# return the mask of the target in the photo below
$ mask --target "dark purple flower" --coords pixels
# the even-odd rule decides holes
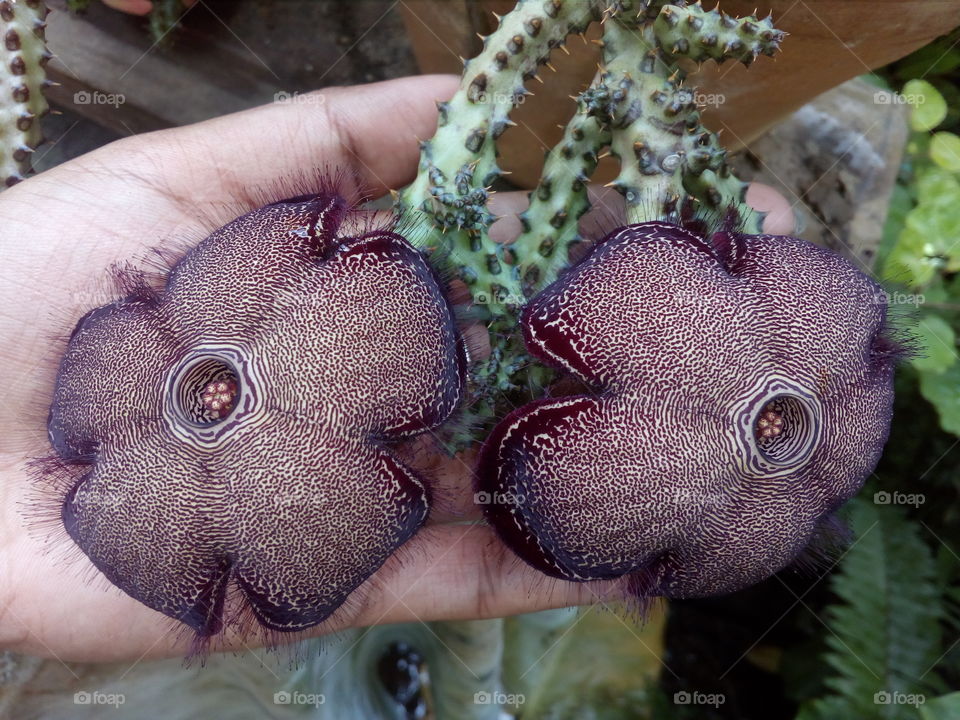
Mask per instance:
[[[706,239],[674,225],[652,222],[619,228],[594,246],[583,260],[530,302],[521,317],[526,345],[536,357],[581,379],[593,392],[540,400],[513,412],[500,423],[485,444],[478,465],[486,515],[506,543],[532,565],[553,576],[580,581],[628,576],[635,592],[680,597],[721,593],[748,586],[785,566],[802,550],[819,524],[858,490],[877,462],[889,431],[896,352],[885,331],[886,304],[879,286],[840,257],[797,238],[720,232]]]
[[[270,205],[243,216],[209,236],[172,268],[162,291],[142,285],[126,299],[90,312],[78,323],[61,364],[49,424],[50,439],[62,460],[89,468],[62,501],[62,518],[67,531],[93,563],[117,586],[153,609],[185,622],[203,638],[221,630],[227,588],[237,586],[263,627],[292,632],[321,622],[424,523],[430,497],[424,482],[390,450],[390,443],[438,426],[451,414],[463,393],[464,357],[449,307],[427,262],[400,236],[382,229],[351,238],[337,235],[349,209],[338,195],[323,194]]]

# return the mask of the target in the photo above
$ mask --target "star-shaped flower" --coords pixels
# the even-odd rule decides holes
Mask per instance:
[[[462,396],[465,360],[449,305],[425,259],[398,234],[378,230],[355,237],[337,237],[349,208],[340,196],[324,194],[270,205],[241,217],[208,237],[173,267],[161,292],[142,286],[127,298],[89,313],[78,323],[61,364],[49,421],[50,440],[63,460],[90,467],[64,498],[61,517],[69,534],[104,575],[131,596],[209,636],[222,629],[225,598],[231,584],[239,588],[262,626],[279,631],[299,630],[321,622],[424,523],[430,497],[424,482],[391,451],[390,443],[436,427],[450,415]]]
[[[886,335],[886,301],[879,286],[840,257],[797,238],[717,233],[708,238],[666,223],[653,222],[622,227],[596,244],[585,258],[529,303],[521,317],[526,345],[536,357],[583,380],[594,392],[541,400],[514,411],[498,425],[485,444],[478,465],[487,518],[519,556],[548,574],[574,580],[628,577],[634,592],[678,597],[707,595],[742,588],[784,567],[806,545],[818,525],[860,488],[878,460],[889,430],[896,349]]]

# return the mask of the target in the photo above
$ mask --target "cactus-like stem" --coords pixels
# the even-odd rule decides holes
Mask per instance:
[[[587,90],[577,98],[577,112],[565,127],[563,138],[547,155],[540,181],[530,196],[530,206],[520,215],[523,231],[509,247],[515,258],[515,272],[520,277],[525,295],[529,295],[552,281],[558,270],[568,263],[568,246],[579,238],[578,220],[590,207],[586,186],[597,165],[599,152],[610,143],[608,107],[610,102],[609,89],[604,83],[605,73],[599,72]]]
[[[51,56],[46,49],[44,39],[46,8],[42,0],[1,0],[0,5],[0,93],[5,94],[0,99],[0,188],[8,187],[22,180],[30,169],[30,156],[42,140],[39,118],[49,110],[42,92],[47,83],[44,67]]]
[[[681,77],[659,48],[651,27],[647,25],[635,29],[609,19],[605,24],[603,44],[606,80],[618,93],[620,100],[612,113],[611,150],[621,161],[620,173],[612,184],[625,197],[629,222],[641,222],[658,219],[679,220],[680,202],[684,194],[681,177],[682,141],[685,133],[692,124],[691,116],[695,111],[692,95],[681,93]]]
[[[533,76],[538,66],[548,60],[551,49],[561,45],[569,33],[582,31],[595,15],[593,0],[520,0],[514,10],[503,17],[497,30],[484,40],[484,50],[475,58],[466,62],[460,88],[451,101],[439,104],[438,130],[432,139],[421,144],[420,170],[416,180],[399,195],[398,210],[406,214],[423,213],[431,225],[426,241],[428,247],[444,246],[476,300],[486,306],[491,316],[512,315],[522,298],[519,280],[508,266],[501,246],[490,239],[487,230],[494,219],[487,208],[490,186],[501,173],[496,164],[495,140],[511,124],[507,114],[528,93],[523,83]]]
[[[693,92],[683,87],[685,72],[677,63],[682,57],[698,61],[735,59],[748,65],[760,54],[773,54],[784,34],[774,29],[769,18],[761,21],[753,17],[737,20],[716,10],[706,11],[698,4],[689,7],[682,3],[661,6],[651,22],[654,4],[646,1],[641,9],[640,22],[623,7],[605,24],[604,57],[609,72],[623,98],[613,116],[611,148],[621,161],[621,171],[613,185],[626,197],[628,221],[635,222],[657,219],[679,220],[694,209],[694,200],[710,211],[725,213],[732,210],[747,231],[759,231],[764,217],[748,209],[745,199],[747,185],[728,170],[725,153],[715,135],[702,127]]]
[[[728,59],[734,59],[748,66],[761,54],[771,56],[775,54],[784,36],[783,32],[774,28],[770,16],[761,20],[753,16],[738,19],[724,13],[717,8],[706,12],[699,2],[692,6],[665,6],[654,20],[653,29],[660,47],[673,56],[682,56],[699,63],[712,59],[720,63]]]
[[[521,216],[524,230],[511,247],[516,262],[515,269],[528,295],[550,282],[568,262],[567,247],[578,238],[578,219],[590,208],[584,184],[596,167],[597,154],[609,143],[624,165],[614,185],[627,199],[629,220],[674,219],[693,210],[694,199],[716,213],[740,208],[740,221],[749,229],[758,229],[763,217],[744,209],[746,185],[732,174],[716,136],[702,128],[693,92],[683,87],[686,71],[676,62],[682,57],[698,62],[735,59],[749,66],[759,54],[773,55],[784,34],[773,28],[771,20],[752,17],[735,19],[717,10],[706,11],[700,5],[668,4],[662,0],[622,1],[609,5],[605,13],[604,57],[606,65],[578,100],[578,111],[565,130],[563,139],[548,155],[539,184],[530,197],[530,207]]]

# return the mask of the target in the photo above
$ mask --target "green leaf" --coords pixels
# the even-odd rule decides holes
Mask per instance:
[[[924,372],[920,373],[920,390],[922,395],[936,408],[942,429],[947,432],[960,436],[960,364],[956,363],[942,373]]]
[[[931,43],[919,49],[898,63],[897,74],[901,77],[906,78],[937,75],[949,72],[960,65],[960,49],[951,46],[952,38],[948,37]]]
[[[943,263],[931,257],[935,248],[928,242],[926,233],[906,226],[883,266],[882,276],[884,280],[914,288],[921,288],[931,281]]]
[[[932,137],[929,150],[931,159],[938,165],[943,168],[952,172],[960,172],[960,137],[953,133],[947,132],[937,132]]]
[[[917,173],[915,188],[918,203],[931,203],[945,205],[956,203],[960,198],[960,181],[954,174],[939,167],[930,166]]]
[[[913,207],[913,199],[908,189],[899,183],[894,186],[891,196],[883,229],[883,235],[877,257],[877,267],[884,267],[890,254],[895,246],[904,226],[906,216]]]
[[[912,106],[910,121],[911,126],[914,130],[922,132],[931,130],[941,123],[947,115],[947,105],[941,93],[930,83],[924,80],[912,79],[905,84],[902,93]]]
[[[938,682],[930,671],[942,653],[941,622],[945,615],[943,598],[936,582],[936,566],[929,548],[920,535],[918,525],[908,520],[901,508],[891,505],[877,505],[863,497],[851,502],[851,521],[856,539],[842,559],[839,572],[831,578],[831,587],[840,602],[827,608],[824,619],[829,629],[824,665],[833,671],[824,681],[831,694],[805,702],[798,717],[811,720],[835,720],[839,718],[881,718],[885,720],[916,720],[921,695]]]
[[[919,708],[922,720],[960,720],[960,692],[955,692],[932,699]]]
[[[502,677],[506,693],[524,694],[523,717],[556,720],[582,720],[586,718],[649,718],[654,700],[656,679],[662,670],[663,636],[666,614],[659,609],[651,610],[645,621],[637,617],[626,617],[592,606],[581,610],[544,636],[542,624],[552,622],[558,611],[549,611],[508,618],[505,622]]]
[[[930,314],[922,318],[915,329],[915,336],[920,346],[918,356],[911,361],[914,367],[923,372],[943,372],[955,363],[957,359],[956,350],[956,339],[953,329],[944,319],[937,315]]]

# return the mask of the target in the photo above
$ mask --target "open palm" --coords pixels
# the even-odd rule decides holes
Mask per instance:
[[[0,648],[77,661],[119,660],[186,653],[191,637],[178,624],[113,588],[55,524],[38,524],[33,516],[57,517],[55,498],[39,499],[28,468],[30,459],[50,455],[45,426],[57,365],[72,327],[87,310],[110,301],[107,267],[139,258],[159,244],[194,244],[218,226],[264,202],[303,192],[302,183],[315,182],[315,168],[349,170],[344,182],[357,182],[376,195],[411,181],[417,167],[417,138],[430,137],[435,127],[434,99],[450,97],[457,84],[452,76],[425,76],[301,96],[299,102],[267,106],[187,127],[124,139],[28,180],[0,195]],[[598,584],[578,585],[548,579],[511,557],[472,511],[469,457],[438,458],[431,473],[451,501],[328,621],[313,630],[316,635],[340,628],[392,622],[493,617],[589,602],[610,589]],[[255,631],[229,628],[214,647],[243,648],[265,641]],[[769,190],[754,192],[755,206],[776,204]],[[522,197],[500,199],[502,213],[523,203]],[[506,222],[496,232],[510,233]]]

